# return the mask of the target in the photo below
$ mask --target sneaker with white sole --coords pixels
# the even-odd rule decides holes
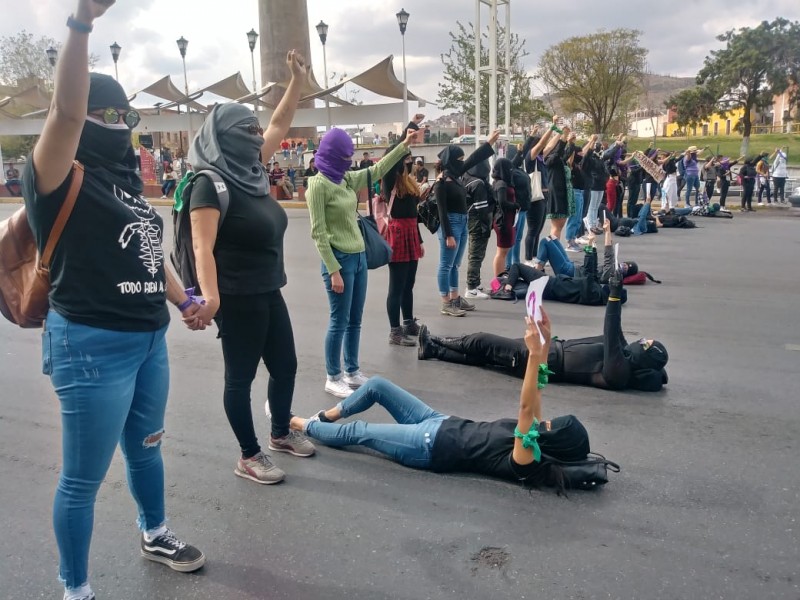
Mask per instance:
[[[580,245],[584,246],[589,244],[590,240],[588,236],[583,236],[576,239],[575,242]]]
[[[475,305],[468,301],[463,297],[460,296],[454,300],[453,299],[453,304],[463,311],[473,311],[477,308]]]
[[[312,456],[315,452],[315,447],[300,431],[290,430],[286,436],[278,438],[270,436],[269,447],[272,451],[285,452],[300,457],[307,457]]]
[[[79,595],[74,595],[69,593],[65,591],[63,598],[63,600],[96,600],[95,593],[91,591],[87,593]]]
[[[343,382],[347,385],[354,390],[359,388],[367,382],[370,379],[364,375],[361,371],[356,371],[352,373],[345,373],[343,377]]]
[[[477,288],[473,289],[468,289],[464,294],[463,298],[476,299],[488,299],[489,295],[485,293],[481,290]]]
[[[456,301],[443,301],[440,312],[442,314],[447,316],[462,317],[466,315],[466,311],[461,309],[456,303]]]
[[[183,572],[192,572],[201,568],[205,562],[205,555],[197,548],[179,540],[171,530],[167,529],[164,533],[148,541],[142,533],[141,540],[141,554],[146,559],[163,564],[176,571]]]
[[[571,242],[567,244],[566,250],[570,252],[579,252],[583,251],[583,248],[575,242]]]
[[[336,379],[328,377],[325,384],[324,389],[325,392],[339,398],[347,398],[352,394],[353,390],[351,387],[344,382],[342,376],[335,378]]]
[[[235,474],[240,477],[253,481],[260,484],[268,485],[281,482],[285,477],[285,473],[271,462],[268,456],[262,452],[260,452],[253,457],[246,459],[240,458],[235,469]]]

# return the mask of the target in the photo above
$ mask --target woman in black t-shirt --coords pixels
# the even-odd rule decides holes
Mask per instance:
[[[385,236],[392,249],[392,256],[389,265],[389,285],[386,303],[390,325],[389,344],[403,346],[415,346],[419,330],[413,311],[413,293],[419,259],[424,256],[424,248],[419,230],[417,206],[420,200],[419,188],[411,173],[412,155],[409,153],[393,167],[381,181],[381,196],[388,204],[389,220]],[[393,148],[388,148],[385,154],[389,154]],[[400,320],[401,310],[403,318],[402,326]]]
[[[225,367],[224,407],[230,425],[240,445],[241,454],[234,472],[239,476],[261,484],[272,484],[283,480],[285,473],[275,466],[261,449],[254,428],[251,406],[251,387],[261,360],[269,372],[267,408],[272,417],[269,449],[305,457],[314,454],[314,446],[303,436],[288,429],[297,367],[292,326],[287,307],[280,290],[286,283],[283,253],[283,241],[288,222],[285,211],[269,193],[269,177],[261,161],[278,150],[289,129],[307,72],[303,58],[293,51],[286,56],[292,79],[266,130],[262,130],[256,117],[248,107],[235,103],[217,105],[212,110],[192,143],[189,158],[196,172],[208,169],[222,177],[231,198],[224,220],[220,223],[220,206],[214,184],[208,178],[200,177],[193,186],[189,202],[198,281],[206,302],[197,316],[207,324],[217,315]]]
[[[68,600],[94,600],[87,570],[96,496],[118,445],[122,448],[130,491],[138,507],[141,552],[144,557],[184,572],[200,569],[206,559],[201,551],[179,541],[166,526],[164,479],[161,445],[169,386],[169,364],[165,336],[170,317],[165,301],[176,303],[190,322],[200,305],[190,300],[165,266],[162,246],[163,220],[142,195],[143,185],[136,171],[136,159],[131,142],[131,131],[139,122],[139,114],[130,107],[125,90],[110,76],[89,72],[87,45],[93,22],[114,2],[81,0],[67,23],[70,30],[56,68],[53,107],[25,169],[23,187],[26,213],[40,253],[44,249],[67,198],[76,200],[50,263],[50,308],[42,335],[42,370],[49,376],[59,399],[62,419],[62,466],[54,501],[53,522],[60,558],[59,574]]]
[[[605,314],[603,335],[569,340],[556,340],[551,344],[547,364],[552,373],[551,381],[615,390],[634,389],[642,391],[659,391],[668,381],[666,366],[669,354],[663,344],[655,340],[643,338],[630,344],[626,343],[621,324],[621,301],[622,289],[613,284]],[[482,332],[453,337],[433,337],[424,326],[420,334],[418,356],[420,360],[435,359],[451,363],[503,369],[517,377],[524,377],[528,358],[528,350],[523,339],[515,339]]]
[[[309,419],[292,417],[291,427],[329,446],[363,445],[377,451],[405,466],[439,472],[471,472],[533,485],[552,484],[548,457],[562,461],[579,461],[585,459],[590,451],[588,433],[575,416],[563,416],[542,422],[541,397],[541,365],[546,364],[550,339],[550,324],[543,310],[543,320],[536,326],[529,320],[525,340],[529,353],[526,372],[521,391],[517,419],[501,419],[490,422],[476,422],[439,413],[403,389],[382,378],[374,377],[347,399]],[[382,405],[395,420],[397,424],[375,424],[362,421],[354,421],[341,425],[334,422],[365,411],[376,403]],[[544,343],[540,341],[539,328],[545,337]]]

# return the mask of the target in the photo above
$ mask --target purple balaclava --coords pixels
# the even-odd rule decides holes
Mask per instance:
[[[320,173],[336,184],[341,183],[345,174],[350,168],[354,151],[352,139],[344,130],[333,128],[323,136],[315,157],[316,166]]]

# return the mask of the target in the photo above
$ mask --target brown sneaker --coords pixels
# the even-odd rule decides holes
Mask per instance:
[[[257,483],[269,485],[281,482],[285,477],[285,473],[280,469],[271,463],[269,457],[260,451],[257,455],[247,459],[239,459],[235,472],[237,476],[248,479]]]
[[[455,300],[453,301],[455,305],[462,310],[467,311],[474,311],[476,308],[476,306],[461,296],[460,296]]]
[[[405,347],[417,346],[416,338],[405,335],[402,327],[395,327],[390,329],[389,340],[389,345],[407,346]]]
[[[452,301],[442,302],[441,313],[442,314],[447,316],[462,317],[466,315],[466,311],[461,309],[457,304],[457,300],[456,301]]]
[[[298,431],[291,430],[288,435],[280,438],[270,437],[269,448],[274,451],[290,453],[295,456],[304,457],[312,456],[315,452],[315,447],[307,438],[307,437]]]

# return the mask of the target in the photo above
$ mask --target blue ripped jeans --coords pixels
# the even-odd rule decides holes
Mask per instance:
[[[573,278],[575,274],[575,265],[569,258],[559,240],[555,240],[541,239],[537,259],[542,264],[550,263],[551,267],[556,275],[565,275]]]
[[[169,386],[169,369],[165,335],[167,327],[151,332],[122,332],[101,329],[71,322],[52,310],[48,314],[43,335],[43,372],[50,377],[61,404],[63,467],[55,494],[53,516],[55,533],[60,555],[60,576],[68,589],[75,589],[88,582],[88,557],[93,525],[95,498],[119,443],[124,457],[129,489],[138,507],[140,530],[155,529],[165,522],[164,493],[164,473],[160,445]]]
[[[432,409],[410,393],[382,377],[375,376],[338,405],[343,419],[367,410],[377,403],[384,407],[395,420],[397,424],[380,424],[355,421],[344,424],[313,421],[307,423],[306,434],[326,445],[335,447],[361,445],[377,451],[405,466],[422,469],[429,468],[435,437],[442,422],[447,416]]]
[[[517,214],[515,222],[515,233],[516,231],[515,243],[507,255],[506,264],[506,270],[509,270],[513,264],[520,262],[520,249],[523,237],[524,230],[527,220],[527,211],[519,210]]]

